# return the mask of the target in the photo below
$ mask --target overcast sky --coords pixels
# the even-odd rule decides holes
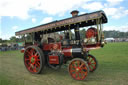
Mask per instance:
[[[0,0],[0,38],[4,39],[8,39],[12,36],[14,36],[16,31],[22,30],[25,29],[42,24],[50,22],[56,20],[58,20],[66,18],[71,17],[71,16],[70,12],[73,10],[79,10],[80,14],[93,12],[99,10],[104,10],[108,18],[108,23],[104,25],[104,30],[117,30],[125,32],[128,31],[128,0]]]

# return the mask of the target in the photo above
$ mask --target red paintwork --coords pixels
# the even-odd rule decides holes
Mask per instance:
[[[64,56],[72,56],[72,47],[70,46],[71,47],[63,48],[62,52],[64,53]]]
[[[21,53],[24,53],[25,49],[23,47],[21,50]]]
[[[96,63],[95,59],[91,56],[88,56],[88,64],[90,71],[94,71],[92,70],[96,69]]]
[[[59,49],[60,51],[61,47],[61,43],[59,42],[60,43],[55,43],[45,44],[47,43],[43,44],[43,50],[48,51],[54,49]],[[56,47],[58,48],[55,48],[55,46],[56,44],[57,46]]]
[[[79,60],[76,60],[72,61],[69,65],[69,72],[72,77],[73,78],[77,80],[84,80],[88,74],[88,69],[86,65],[83,61]]]
[[[50,55],[49,58],[49,63],[52,64],[59,64],[59,59],[57,55]]]
[[[101,48],[101,44],[99,43],[95,44],[85,45],[83,45],[83,49],[85,49],[85,51],[94,50],[92,49],[97,49]]]
[[[29,48],[28,50],[27,48],[24,54],[24,59],[25,65],[30,72],[35,73],[37,72],[40,67],[40,60],[39,55],[36,49],[32,48]],[[33,61],[32,62],[32,60],[33,60]],[[33,69],[33,67],[34,67],[34,68]]]
[[[84,47],[89,48],[100,47],[102,45],[99,43],[94,44],[87,45]]]
[[[57,50],[59,48],[58,44],[54,44],[52,48],[54,49],[52,50]]]
[[[93,28],[89,28],[86,33],[86,38],[88,38],[95,37],[97,34],[97,29],[92,27]]]

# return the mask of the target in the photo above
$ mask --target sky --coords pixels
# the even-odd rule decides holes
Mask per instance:
[[[59,20],[71,17],[71,16],[70,12],[73,10],[79,10],[79,15],[81,14],[88,13],[100,10],[103,10],[106,14],[108,18],[108,23],[104,25],[104,30],[115,30],[123,32],[128,32],[128,0],[0,0],[0,38],[4,39],[8,39],[12,36],[15,36],[15,32],[18,31],[30,28],[36,26],[53,21],[58,20]]]

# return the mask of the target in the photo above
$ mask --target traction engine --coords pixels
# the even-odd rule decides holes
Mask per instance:
[[[104,35],[102,29],[102,24],[107,23],[107,18],[104,12],[103,11],[99,11],[91,13],[80,15],[77,14],[80,13],[76,10],[75,10],[71,12],[72,16],[73,17],[69,18],[63,20],[55,21],[42,25],[32,28],[16,32],[16,35],[20,35],[25,38],[25,36],[27,38],[29,35],[31,38],[31,42],[27,42],[27,40],[25,39],[25,45],[21,52],[24,53],[24,63],[27,70],[32,73],[37,74],[41,73],[41,72],[45,66],[55,69],[59,69],[64,64],[68,64],[68,71],[72,78],[76,80],[83,80],[87,77],[89,72],[94,72],[96,69],[98,64],[96,59],[93,55],[89,54],[89,51],[94,49],[98,49],[104,46]],[[82,33],[79,29],[84,27],[88,27],[87,31],[83,31],[85,32],[84,35]],[[84,38],[80,37],[82,36],[84,36]],[[64,33],[59,33],[59,32],[63,32]]]

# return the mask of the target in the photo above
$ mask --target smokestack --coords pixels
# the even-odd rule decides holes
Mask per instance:
[[[75,39],[79,41],[80,41],[80,36],[79,29],[79,25],[77,23],[77,25],[74,29],[75,35]],[[74,10],[71,12],[72,16],[73,17],[79,16],[78,15],[79,11],[75,10]],[[80,45],[80,42],[79,43]]]
[[[75,38],[76,40],[80,40],[80,36],[79,29],[79,25],[77,23],[77,28],[76,26],[74,30],[75,34]]]
[[[75,10],[74,10],[71,12],[72,16],[73,17],[79,16],[78,15],[79,11]]]

